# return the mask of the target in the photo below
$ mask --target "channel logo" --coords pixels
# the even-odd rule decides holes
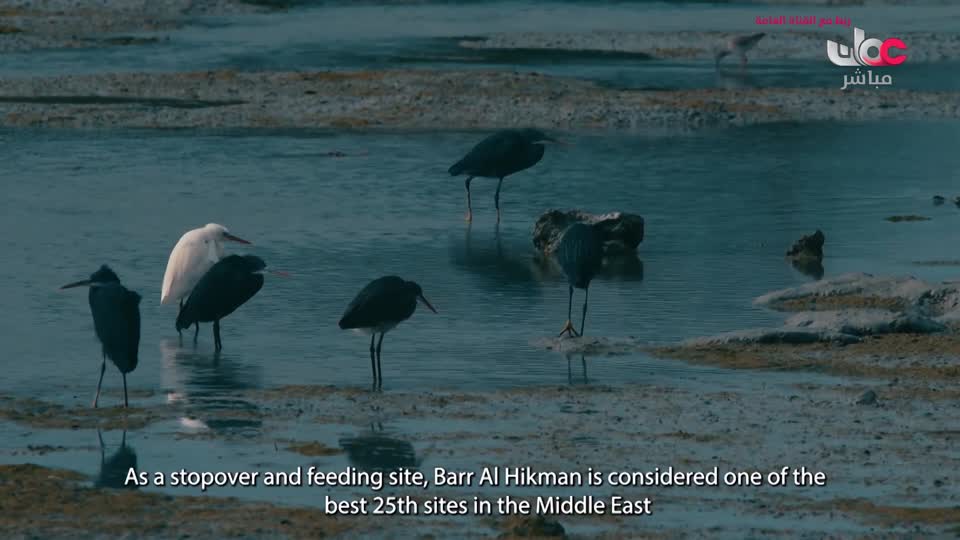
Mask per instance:
[[[901,65],[908,56],[892,49],[907,50],[906,44],[898,38],[889,38],[882,41],[876,38],[865,38],[865,31],[855,26],[853,48],[830,40],[827,41],[827,56],[832,63],[839,66],[867,66],[876,67]],[[874,55],[870,53],[876,51]]]

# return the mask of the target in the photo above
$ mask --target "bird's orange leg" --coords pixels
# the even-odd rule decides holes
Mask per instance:
[[[572,306],[573,286],[568,286],[569,293],[568,308],[568,317],[563,329],[557,337],[562,337],[563,335],[568,333],[572,337],[576,337],[579,335],[576,331],[571,321]]]

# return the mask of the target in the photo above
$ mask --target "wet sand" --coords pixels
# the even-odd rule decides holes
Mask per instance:
[[[0,81],[0,127],[153,128],[283,128],[394,129],[459,129],[531,126],[569,130],[627,130],[650,126],[695,127],[794,121],[960,118],[960,92],[884,91],[842,91],[838,89],[790,89],[643,91],[614,90],[581,80],[507,72],[366,71],[298,73],[249,73],[228,71],[165,74],[105,74]]]
[[[671,466],[685,470],[736,469],[767,471],[790,465],[824,472],[829,480],[824,487],[786,488],[589,488],[590,495],[652,499],[652,516],[553,516],[570,537],[683,537],[699,534],[730,538],[753,535],[897,537],[907,533],[930,537],[944,534],[960,524],[958,485],[960,473],[956,444],[960,433],[947,427],[960,424],[955,366],[922,368],[914,365],[932,351],[941,351],[942,343],[907,336],[862,347],[759,348],[728,355],[716,350],[676,354],[695,361],[755,370],[756,384],[733,383],[725,387],[664,388],[651,385],[600,386],[576,385],[483,392],[372,392],[323,386],[296,386],[249,392],[243,397],[258,406],[263,442],[320,464],[347,448],[328,440],[289,440],[278,436],[292,425],[343,424],[374,414],[385,422],[419,420],[420,430],[406,431],[407,442],[421,449],[422,470],[429,475],[433,466],[478,470],[483,466],[531,466],[545,471],[640,470]],[[197,499],[185,488],[177,496],[89,487],[79,474],[20,465],[3,468],[0,496],[4,534],[78,536],[92,530],[142,530],[153,536],[217,534],[232,537],[311,537],[317,534],[351,536],[361,529],[395,537],[420,537],[418,526],[437,531],[470,530],[470,536],[489,537],[514,530],[514,521],[497,516],[330,519],[318,508],[288,508],[208,495]],[[493,498],[505,494],[526,498],[577,491],[542,488],[503,488],[495,494],[483,488],[431,488],[424,492],[418,488],[395,488],[395,495]],[[35,429],[48,429],[64,410],[41,402],[5,399],[4,418]],[[809,378],[803,383],[763,383],[772,370],[833,371],[844,378]],[[105,409],[87,414],[74,413],[72,426],[115,428],[119,409]],[[138,427],[144,417],[159,423],[186,414],[182,408],[164,405],[131,411],[131,418]],[[883,368],[858,370],[831,369],[857,357]],[[690,528],[689,511],[704,514],[710,529]],[[104,526],[96,510],[122,508]],[[580,377],[580,361],[574,359],[572,374]],[[207,411],[207,423],[224,412]],[[36,448],[25,452],[39,454],[50,449]],[[450,466],[452,455],[462,466]],[[357,489],[353,496],[372,495]],[[566,362],[558,354],[558,370]]]

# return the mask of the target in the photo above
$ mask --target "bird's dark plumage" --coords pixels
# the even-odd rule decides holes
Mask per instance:
[[[574,288],[580,288],[585,290],[585,294],[579,335],[583,335],[586,315],[590,282],[602,267],[604,238],[598,229],[594,226],[581,223],[577,223],[567,228],[557,249],[556,256],[568,280],[568,318],[561,335],[568,332],[572,335],[577,335],[571,323],[572,300]]]
[[[531,167],[540,161],[544,154],[544,146],[536,141],[552,140],[537,129],[507,130],[500,131],[486,138],[479,143],[462,159],[449,168],[448,172],[454,176],[462,174],[478,177],[501,178]]]
[[[93,406],[97,406],[107,358],[116,366],[123,376],[124,384],[124,403],[127,405],[126,374],[134,371],[138,364],[138,355],[141,323],[139,309],[140,295],[124,287],[115,273],[108,266],[104,265],[87,279],[66,285],[62,289],[84,286],[89,286],[88,298],[96,335],[101,344],[104,361],[101,367],[101,373]]]
[[[372,281],[360,291],[347,308],[339,322],[340,329],[346,329],[367,328],[371,329],[395,325],[409,318],[416,310],[418,296],[422,294],[420,286],[413,282],[406,281],[396,276],[385,276]]]
[[[578,288],[586,288],[602,266],[603,256],[603,238],[600,232],[593,226],[581,223],[577,223],[569,227],[564,233],[557,251],[556,256],[571,286]]]
[[[465,186],[467,202],[466,221],[472,221],[472,211],[470,185],[473,177],[482,177],[499,178],[495,194],[495,204],[497,211],[497,221],[500,222],[500,212],[499,197],[503,179],[507,176],[533,166],[541,160],[545,150],[540,141],[559,142],[536,129],[528,128],[517,130],[504,130],[491,135],[479,143],[463,158],[447,170],[453,176],[466,174]]]
[[[251,298],[261,289],[264,282],[264,276],[258,272],[267,267],[260,257],[249,255],[230,255],[217,262],[201,279],[194,288],[179,315],[176,324],[178,330],[182,330],[197,322],[211,322],[226,317]]]
[[[199,322],[213,322],[215,348],[219,351],[222,347],[219,329],[219,320],[229,315],[255,295],[263,287],[264,277],[261,272],[266,268],[265,262],[258,257],[251,255],[230,255],[217,262],[198,282],[180,311],[176,321],[177,331],[188,328],[192,324]]]

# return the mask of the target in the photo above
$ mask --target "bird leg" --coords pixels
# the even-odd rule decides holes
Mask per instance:
[[[582,317],[580,331],[580,335],[583,336],[584,332],[585,319],[587,311],[587,306],[589,290],[588,286],[585,290],[585,297],[582,312]]]
[[[199,321],[195,322],[195,330],[194,343],[196,344],[198,340],[199,330]]]
[[[123,378],[124,396],[124,407],[127,408],[128,406],[128,399],[127,388],[126,373],[121,374]]]
[[[573,286],[569,286],[568,314],[568,317],[564,326],[558,337],[560,337],[567,333],[572,337],[576,337],[578,335],[575,329],[572,324],[571,320],[572,306]]]
[[[182,312],[183,306],[183,301],[182,297],[179,301],[179,311]],[[178,327],[177,332],[178,330],[178,335],[181,339],[181,345],[182,343],[182,333],[180,329]],[[179,317],[179,312],[178,315]]]
[[[497,213],[497,223],[500,223],[501,214],[500,210],[499,203],[500,192],[503,180],[503,177],[499,178],[499,179],[495,194],[495,205]]]
[[[371,364],[373,377],[373,389],[375,390],[377,386],[377,374],[374,343],[376,338],[376,332],[371,334],[370,351]]]
[[[468,176],[465,181],[465,185],[467,206],[467,210],[465,218],[466,222],[472,222],[471,192],[470,194],[470,184],[474,176]]]
[[[222,348],[222,345],[220,333],[220,329],[219,320],[215,320],[213,324],[213,330],[215,342],[215,350],[219,352]]]
[[[382,343],[385,333],[381,333],[378,341],[376,350],[377,362],[378,385],[378,389],[382,387],[382,376],[381,355],[381,351]]]
[[[103,360],[101,367],[101,371],[98,384],[97,389],[93,403],[93,407],[97,409],[98,401],[101,390],[102,381],[104,376],[106,363],[105,354]]]
[[[583,376],[584,384],[588,382],[586,366],[585,357],[584,355],[581,355],[581,359],[583,372]]]

